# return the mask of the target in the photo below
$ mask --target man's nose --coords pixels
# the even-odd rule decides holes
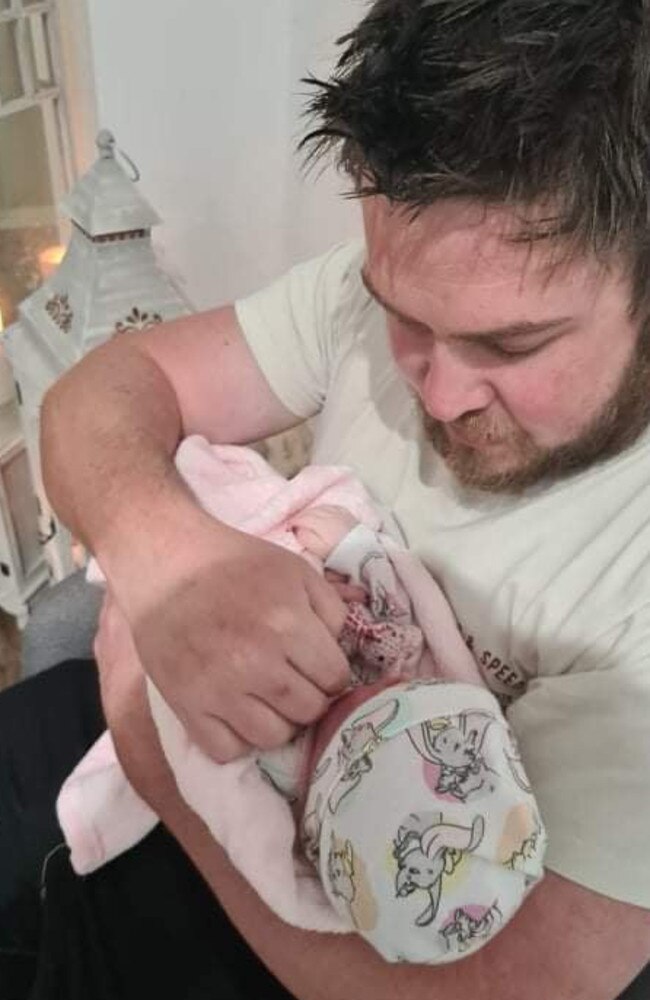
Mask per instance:
[[[480,369],[471,367],[461,359],[455,356],[447,345],[438,343],[430,351],[420,388],[421,401],[431,417],[445,423],[450,423],[469,412],[485,410],[495,398],[495,391]]]

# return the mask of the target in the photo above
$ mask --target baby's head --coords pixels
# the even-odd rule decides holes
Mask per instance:
[[[309,784],[301,827],[301,842],[308,859],[317,867],[329,902],[344,922],[352,926],[388,961],[443,963],[459,959],[484,946],[505,925],[543,875],[545,837],[537,807],[514,773],[497,773],[483,760],[468,770],[465,761],[447,769],[429,739],[423,741],[423,730],[446,734],[445,752],[458,752],[461,741],[445,723],[456,697],[455,686],[413,682],[386,687],[364,703],[364,690],[351,692],[334,706],[329,728],[322,721],[314,750],[315,765]],[[507,726],[495,712],[484,712],[487,734],[481,749],[491,761],[514,752]]]

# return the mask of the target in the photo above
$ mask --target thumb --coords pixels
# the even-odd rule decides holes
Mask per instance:
[[[343,627],[347,614],[347,607],[339,595],[335,587],[315,572],[308,575],[306,588],[311,606],[314,612],[320,619],[333,637],[337,640]]]

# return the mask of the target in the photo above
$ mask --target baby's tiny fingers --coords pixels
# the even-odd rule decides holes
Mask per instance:
[[[368,593],[362,586],[348,583],[340,583],[332,581],[332,585],[336,590],[340,598],[346,603],[354,603],[367,604],[368,598]]]

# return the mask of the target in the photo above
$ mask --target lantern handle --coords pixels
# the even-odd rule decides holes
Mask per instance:
[[[118,151],[121,156],[126,162],[131,169],[132,173],[132,180],[135,184],[140,180],[141,174],[139,169],[134,162],[128,155],[125,151],[120,148]]]
[[[115,139],[112,133],[108,129],[103,129],[97,134],[96,143],[101,158],[115,158]],[[141,179],[141,174],[137,166],[124,150],[118,148],[118,152],[130,168],[132,172],[132,182],[137,182]]]

